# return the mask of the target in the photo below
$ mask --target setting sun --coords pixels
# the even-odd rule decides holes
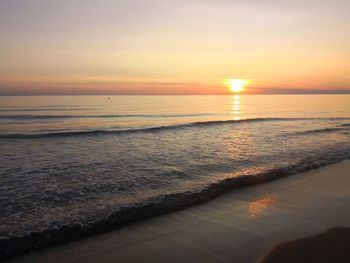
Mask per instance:
[[[229,87],[231,92],[236,93],[238,93],[244,91],[246,84],[247,86],[248,81],[244,79],[230,79],[226,81],[226,82]]]

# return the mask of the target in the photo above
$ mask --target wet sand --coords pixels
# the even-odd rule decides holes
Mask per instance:
[[[330,228],[339,227],[350,227],[350,159],[340,163],[317,169],[264,184],[237,190],[206,203],[181,211],[136,223],[115,231],[78,241],[39,251],[15,259],[10,262],[241,262],[259,262],[268,251],[279,243],[319,234]],[[339,241],[338,237],[332,238]]]

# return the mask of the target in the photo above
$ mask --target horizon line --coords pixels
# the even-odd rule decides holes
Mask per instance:
[[[233,96],[238,95],[242,96],[245,95],[249,96],[264,95],[350,95],[350,91],[345,91],[347,92],[334,92],[312,93],[259,93],[248,93],[216,94],[106,94],[103,93],[99,94],[45,94],[0,94],[0,97],[9,97],[42,96]]]
[[[190,90],[187,93],[186,90],[176,90],[164,92],[156,91],[150,92],[146,92],[138,90],[131,91],[125,90],[106,90],[90,89],[86,90],[68,89],[45,90],[33,89],[24,90],[22,89],[0,88],[0,96],[177,96],[196,95],[200,96],[211,95],[233,95],[237,94],[242,95],[285,95],[320,94],[350,94],[350,88],[332,89],[291,88],[275,87],[267,88],[255,87],[238,93],[232,93],[223,90],[218,92],[218,90],[210,92],[203,90],[203,92]]]

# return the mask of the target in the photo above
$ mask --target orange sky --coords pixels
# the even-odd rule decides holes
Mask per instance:
[[[226,94],[230,91],[224,84],[224,79],[250,79],[246,93],[350,92],[350,17],[348,13],[350,2],[344,0],[320,1],[277,1],[180,0],[176,1],[164,0],[100,0],[47,1],[43,0],[1,0],[0,5],[0,95],[13,94],[17,95],[26,94]]]

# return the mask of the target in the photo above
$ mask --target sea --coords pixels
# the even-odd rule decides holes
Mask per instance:
[[[7,256],[109,230],[131,222],[182,209],[195,204],[207,201],[221,194],[238,188],[269,181],[350,158],[350,95],[248,95],[214,96],[0,96],[0,256]]]

